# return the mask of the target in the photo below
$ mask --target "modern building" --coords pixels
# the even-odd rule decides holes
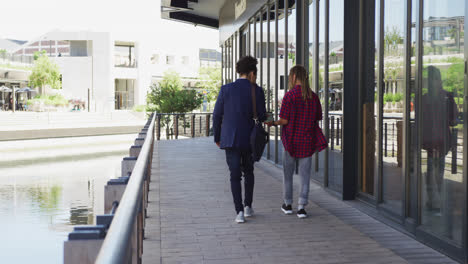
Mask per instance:
[[[144,41],[121,39],[108,32],[74,31],[70,32],[58,31],[52,31],[18,46],[11,50],[12,56],[20,56],[32,60],[35,52],[44,50],[58,65],[62,76],[62,93],[66,98],[84,101],[86,106],[92,111],[105,112],[116,110],[132,109],[136,105],[146,104],[146,95],[152,83],[156,83],[161,80],[165,72],[172,70],[178,72],[187,88],[195,87],[198,80],[200,67],[221,65],[221,57],[220,52],[213,50],[201,49],[195,46],[185,49],[182,53],[176,49],[164,48],[154,48]]]
[[[267,88],[267,108],[278,117],[282,94],[281,87],[288,87],[287,71],[295,64],[301,64],[310,70],[311,87],[321,98],[324,118],[320,125],[328,138],[329,148],[315,155],[311,173],[313,179],[330,192],[345,200],[354,200],[353,204],[374,217],[406,233],[463,263],[468,263],[468,237],[467,150],[468,122],[465,117],[467,112],[468,84],[466,76],[465,27],[466,0],[443,1],[429,0],[380,0],[376,1],[342,0],[203,0],[195,1],[184,0],[180,1],[162,1],[162,18],[219,29],[219,45],[222,49],[223,70],[222,74],[223,84],[236,79],[235,63],[238,58],[248,54],[259,58],[258,84]],[[265,153],[265,158],[281,166],[283,149],[278,128],[271,128],[272,139]],[[334,107],[338,103],[343,107]]]
[[[120,41],[112,38],[110,33],[84,31],[76,32],[52,31],[29,41],[10,52],[15,55],[20,55],[32,58],[36,52],[43,51],[56,62],[59,67],[62,79],[62,94],[69,99],[79,99],[86,102],[86,107],[93,111],[110,111],[116,109],[124,109],[131,108],[134,104],[144,100],[145,93],[141,94],[137,88],[139,84],[136,80],[138,79],[138,69],[136,65],[135,50],[136,42]]]

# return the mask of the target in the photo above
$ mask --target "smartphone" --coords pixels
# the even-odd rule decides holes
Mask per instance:
[[[265,122],[272,122],[274,121],[273,114],[272,112],[266,112],[266,118]]]

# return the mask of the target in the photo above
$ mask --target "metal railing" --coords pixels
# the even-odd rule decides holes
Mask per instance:
[[[121,177],[109,180],[104,187],[104,210],[105,214],[96,216],[96,225],[75,226],[73,232],[69,233],[68,240],[64,242],[64,264],[71,264],[78,263],[82,264],[101,263],[140,263],[143,252],[143,243],[145,222],[151,172],[154,138],[154,124],[155,116],[153,113],[129,150],[129,156],[122,159]]]
[[[137,259],[137,263],[141,263],[142,246],[145,212],[147,205],[147,200],[149,181],[151,171],[152,155],[153,151],[155,114],[152,114],[149,125],[145,127],[141,132],[148,132],[145,138],[125,191],[121,199],[117,210],[114,216],[95,263],[131,263],[133,259]]]
[[[20,54],[16,54],[0,53],[0,64],[7,64],[11,63],[16,64],[24,64],[30,66],[32,65],[34,61],[33,56],[22,55]]]
[[[394,158],[400,168],[402,164],[402,155],[401,151],[403,150],[402,143],[403,145],[403,121],[402,117],[394,116],[383,116],[382,147],[382,156],[386,158]],[[457,173],[459,167],[461,167],[463,163],[463,136],[459,129],[455,127],[450,127],[451,135],[450,150],[446,157],[446,163],[451,165],[449,168],[447,165],[447,170],[451,170],[452,173]],[[341,113],[330,113],[328,117],[329,119],[329,133],[328,137],[330,150],[338,151],[341,152],[342,138],[343,134],[342,121],[343,118]],[[323,128],[324,121],[320,121],[320,126]]]
[[[211,113],[160,113],[156,115],[155,125],[156,129],[156,140],[167,139],[179,139],[179,137],[184,137],[189,138],[209,136],[212,135],[212,122]]]

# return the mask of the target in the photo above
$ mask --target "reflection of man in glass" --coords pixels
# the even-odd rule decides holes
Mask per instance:
[[[451,139],[450,126],[456,125],[456,121],[457,111],[453,95],[442,88],[442,82],[440,70],[433,66],[427,66],[427,84],[428,90],[422,97],[422,116],[423,130],[422,147],[427,153],[426,189],[428,198],[426,206],[430,209],[435,209],[439,206],[434,205],[434,199],[436,195],[440,198],[445,166],[445,157],[451,147]]]

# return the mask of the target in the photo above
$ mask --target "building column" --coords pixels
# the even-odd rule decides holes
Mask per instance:
[[[344,84],[343,95],[343,141],[342,145],[343,151],[343,169],[342,200],[351,200],[355,198],[357,192],[358,176],[358,141],[355,139],[358,138],[358,125],[359,77],[359,0],[344,0],[344,43],[343,80]]]

